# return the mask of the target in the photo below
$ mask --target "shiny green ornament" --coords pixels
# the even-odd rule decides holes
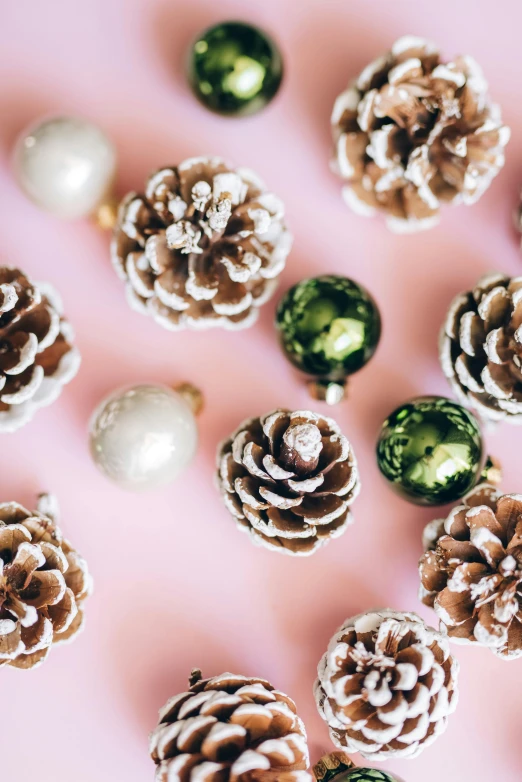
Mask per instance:
[[[336,778],[334,782],[400,782],[399,778],[395,777],[388,773],[377,769],[367,768],[356,768],[343,775]]]
[[[287,357],[294,366],[317,379],[313,388],[317,397],[331,403],[339,402],[342,397],[347,377],[361,369],[372,357],[379,342],[381,331],[381,321],[379,311],[373,298],[361,285],[346,277],[334,275],[325,275],[304,280],[293,287],[284,295],[277,308],[276,323],[282,347]]]
[[[189,77],[194,93],[205,106],[211,110],[224,115],[243,116],[256,113],[271,101],[279,89],[283,74],[283,64],[281,54],[272,40],[258,28],[245,23],[229,21],[219,24],[204,31],[192,46],[189,64]]]
[[[457,501],[481,480],[485,460],[482,437],[478,423],[474,416],[460,405],[443,397],[420,397],[402,405],[393,412],[384,423],[377,444],[377,460],[380,471],[403,498],[420,505],[440,505]]]

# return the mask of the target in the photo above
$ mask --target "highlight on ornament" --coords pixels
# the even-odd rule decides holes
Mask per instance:
[[[348,377],[362,369],[374,355],[379,343],[381,332],[381,320],[378,307],[367,290],[351,279],[337,275],[322,275],[317,277],[306,279],[293,286],[282,298],[277,308],[276,327],[284,354],[293,365],[314,379],[309,382],[310,391],[315,398],[331,404],[339,403],[344,397]]]
[[[331,118],[335,147],[334,169],[344,181],[343,196],[347,205],[360,215],[371,216],[382,211],[391,230],[405,232],[428,228],[438,223],[440,207],[445,204],[472,204],[479,200],[503,166],[510,130],[503,124],[499,107],[490,100],[486,81],[479,65],[470,56],[459,56],[449,62],[442,60],[437,45],[409,34],[397,40],[389,51],[368,65],[359,76],[336,100]]]
[[[147,491],[156,489],[171,483],[189,466],[197,451],[198,433],[195,417],[202,407],[202,393],[190,384],[183,384],[176,390],[161,385],[143,384],[120,389],[103,400],[93,413],[89,428],[90,450],[94,463],[104,475],[123,489],[134,491]]]
[[[84,602],[92,590],[92,581],[86,562],[63,536],[58,524],[58,503],[52,495],[40,495],[37,510],[32,512],[15,502],[0,503],[0,602],[2,609],[0,624],[0,667],[8,665],[20,669],[35,668],[44,662],[53,646],[73,640],[83,627],[84,617]]]
[[[171,331],[186,328],[201,329],[218,326],[227,329],[247,328],[256,321],[261,306],[272,296],[292,245],[292,238],[285,225],[283,204],[250,170],[232,167],[221,159],[201,157],[188,159],[176,167],[164,167],[150,177],[143,193],[130,193],[123,200],[120,207],[112,245],[112,259],[117,272],[125,283],[129,303],[137,311],[153,317],[156,322]]]
[[[307,411],[275,410],[259,418],[253,418],[243,422],[235,432],[220,445],[217,456],[217,482],[224,503],[236,521],[238,528],[248,534],[253,543],[284,554],[299,556],[310,555],[331,540],[340,536],[353,521],[350,506],[360,490],[358,467],[352,447],[334,420]]]
[[[62,314],[62,302],[52,286],[46,283],[33,283],[20,269],[3,266],[0,270],[0,433],[15,431],[30,421],[38,409],[54,402],[60,394],[64,386],[74,378],[80,366],[80,355],[74,344],[74,331]]]
[[[262,30],[244,22],[226,21],[211,27],[200,34],[191,49],[188,68],[189,80],[195,95],[208,109],[224,115],[235,116],[251,115],[263,109],[277,94],[283,78],[283,62],[281,54],[273,40]]]
[[[333,637],[319,664],[314,690],[319,713],[328,726],[331,739],[335,746],[350,753],[358,753],[370,760],[384,760],[388,758],[414,758],[435,741],[447,727],[448,718],[455,710],[458,698],[458,661],[451,655],[448,637],[429,627],[414,613],[383,609],[362,614],[346,621]],[[348,778],[354,782],[366,779],[362,771]]]
[[[458,500],[483,479],[500,479],[498,466],[494,460],[486,458],[481,431],[477,420],[471,413],[459,404],[443,397],[430,396],[413,399],[403,404],[393,411],[383,424],[377,441],[377,463],[382,474],[397,493],[408,501],[422,505],[441,505]]]
[[[494,272],[481,277],[475,287],[458,295],[450,305],[440,337],[440,360],[443,371],[459,401],[471,409],[484,421],[522,424],[522,276],[512,278],[502,273]]]
[[[473,489],[445,518],[436,520],[427,525],[424,535],[424,546],[426,551],[419,564],[421,582],[420,597],[423,602],[434,609],[440,621],[440,628],[452,641],[486,647],[504,660],[522,658],[522,494],[503,494],[493,486],[485,484]]]
[[[82,118],[71,116],[57,116],[38,121],[22,133],[16,145],[14,158],[16,178],[22,190],[38,206],[62,218],[78,218],[91,216],[110,198],[116,171],[116,154],[112,143],[99,127]]]
[[[288,696],[277,690],[265,679],[227,673],[204,679],[200,670],[194,670],[190,676],[188,690],[171,698],[159,712],[159,721],[150,738],[150,754],[157,767],[156,780],[220,779],[224,780],[241,779],[244,775],[253,780],[271,780],[281,782],[312,782],[305,728],[297,713],[295,704]]]

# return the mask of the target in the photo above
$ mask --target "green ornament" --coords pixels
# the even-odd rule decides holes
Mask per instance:
[[[369,768],[357,768],[347,773],[347,774],[336,779],[335,782],[399,782],[399,779],[386,772],[380,770]]]
[[[194,93],[207,108],[220,114],[242,116],[256,113],[272,100],[280,86],[283,74],[282,56],[274,43],[261,29],[245,23],[231,21],[222,23],[205,30],[191,48],[189,66],[189,77]]]
[[[393,412],[384,423],[377,444],[377,460],[380,471],[398,493],[407,500],[422,505],[440,505],[457,501],[481,480],[485,460],[481,432],[476,418],[462,406],[443,397],[420,397],[402,405]]]
[[[277,309],[276,324],[283,350],[292,364],[304,372],[316,378],[315,389],[316,396],[332,403],[340,401],[347,377],[361,369],[372,357],[379,342],[381,331],[381,321],[379,311],[373,298],[361,285],[346,277],[335,275],[325,275],[304,280],[293,287],[282,298]]]

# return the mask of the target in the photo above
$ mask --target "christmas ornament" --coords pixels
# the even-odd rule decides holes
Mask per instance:
[[[448,716],[456,709],[457,701],[458,662],[450,655],[448,638],[427,626],[417,614],[396,612],[389,609],[362,614],[347,621],[332,638],[328,649],[319,664],[315,692],[319,713],[328,725],[333,743],[348,752],[360,752],[363,757],[373,760],[394,757],[415,757],[445,730]]]
[[[383,424],[377,444],[377,460],[380,471],[390,483],[393,489],[405,499],[421,505],[439,505],[458,500],[481,479],[485,463],[482,438],[476,419],[460,405],[445,398],[436,396],[416,398],[398,407]]]
[[[281,84],[283,73],[283,65],[281,55],[273,41],[259,28],[240,22],[224,22],[207,29],[193,45],[190,55],[189,78],[195,94],[206,107],[221,114],[239,116],[250,115],[264,108],[275,96]]]
[[[170,483],[189,465],[196,451],[198,435],[194,412],[201,404],[201,395],[196,389],[186,383],[178,391],[159,385],[138,385],[116,391],[102,402],[94,412],[90,425],[90,448],[92,457],[97,467],[110,479],[126,490],[147,491]]]
[[[413,35],[397,40],[389,52],[366,67],[355,82],[337,98],[331,120],[336,148],[335,169],[345,183],[343,195],[346,202],[357,214],[372,215],[379,211],[386,213],[388,228],[401,232],[429,228],[438,221],[440,206],[445,203],[472,204],[480,198],[504,164],[504,150],[511,132],[502,122],[499,108],[489,100],[487,83],[478,64],[470,56],[458,57],[452,62],[442,63],[437,46]]]
[[[334,420],[305,411],[276,410],[262,417],[246,420],[218,449],[218,485],[226,507],[235,518],[238,528],[248,533],[254,543],[285,554],[306,556],[311,554],[331,539],[340,536],[353,520],[349,509],[360,488],[356,458],[350,445]]]
[[[57,523],[58,509],[55,498],[48,495],[41,495],[36,512],[31,513],[16,502],[0,503],[0,666],[8,665],[22,669],[33,668],[43,663],[50,651],[52,645],[70,641],[81,630],[83,623],[83,602],[93,589],[86,562],[63,537]]]
[[[196,670],[191,673],[188,691],[171,698],[159,712],[159,724],[151,735],[150,750],[152,758],[157,765],[156,782],[171,780],[221,782],[232,782],[248,778],[249,782],[313,782],[308,770],[309,762],[306,735],[303,723],[296,713],[295,703],[286,695],[278,691],[266,680],[227,673],[203,680],[201,671]]]
[[[62,218],[76,218],[90,216],[110,195],[116,169],[116,155],[112,143],[98,127],[82,119],[75,117],[62,116],[40,121],[22,134],[15,148],[15,173],[20,186],[27,196],[39,206]]]
[[[459,400],[487,421],[504,421],[517,424],[522,423],[522,277],[511,278],[500,273],[492,273],[481,278],[474,289],[457,296],[449,309],[440,339],[440,355],[442,368]]]
[[[302,281],[289,290],[280,302],[277,311],[276,322],[281,344],[286,356],[295,367],[317,378],[312,385],[313,396],[331,403],[338,402],[343,396],[347,377],[361,369],[372,357],[379,342],[381,330],[381,319],[376,303],[367,291],[353,280],[337,275],[324,275]]]
[[[425,604],[434,608],[440,620],[441,628],[451,639],[460,643],[473,643],[491,648],[493,652],[504,659],[522,658],[522,494],[501,495],[492,485],[481,485],[472,490],[459,505],[453,508],[446,519],[436,520],[427,526],[424,537],[426,552],[420,561],[419,568],[421,580],[420,597]]]
[[[219,158],[191,158],[175,168],[163,168],[149,178],[144,194],[131,193],[121,203],[112,246],[112,258],[117,271],[126,284],[130,304],[140,312],[150,315],[166,329],[222,327],[229,329],[247,328],[257,319],[259,308],[273,293],[291,247],[291,237],[284,224],[284,207],[281,201],[266,189],[253,173],[244,169],[233,169]]]
[[[63,386],[75,377],[80,364],[80,354],[73,345],[74,333],[68,322],[61,317],[62,306],[58,295],[50,285],[32,282],[20,270],[8,267],[0,267],[0,433],[15,431],[31,419],[38,408],[52,403],[60,394]]]
[[[402,782],[399,778],[391,775],[383,771],[371,768],[358,768],[344,752],[333,752],[323,757],[313,768],[314,775],[317,782]]]

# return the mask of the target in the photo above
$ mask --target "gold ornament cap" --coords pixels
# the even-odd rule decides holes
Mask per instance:
[[[313,773],[317,782],[328,782],[340,774],[356,767],[349,757],[343,752],[334,752],[323,756],[319,762],[313,768]]]

